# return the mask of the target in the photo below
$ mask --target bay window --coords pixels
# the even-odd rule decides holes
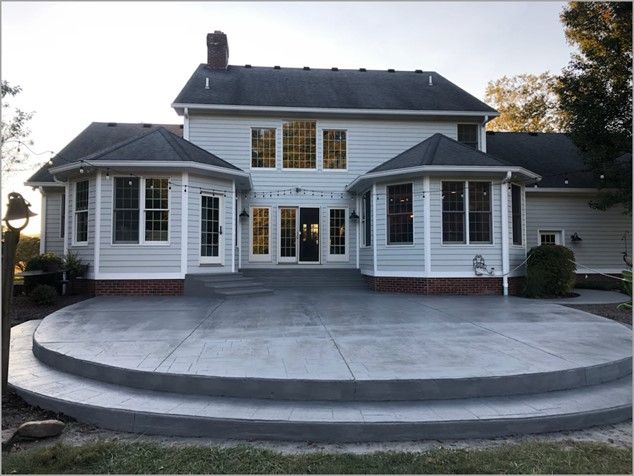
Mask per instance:
[[[492,220],[491,183],[476,181],[465,182],[461,181],[443,181],[442,186],[442,235],[443,243],[461,244],[478,243],[492,243]]]
[[[412,183],[403,184],[387,186],[387,225],[388,229],[387,244],[413,244],[413,217],[412,194]]]
[[[491,243],[491,239],[492,231],[491,227],[492,223],[491,204],[491,184],[488,182],[468,182],[469,200],[469,242],[474,243]]]
[[[89,190],[89,180],[85,180],[75,183],[75,229],[74,238],[76,244],[86,244],[88,241],[88,212]]]

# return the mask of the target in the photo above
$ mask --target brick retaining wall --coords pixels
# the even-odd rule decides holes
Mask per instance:
[[[180,279],[149,279],[145,280],[94,280],[94,294],[98,296],[101,295],[136,295],[140,296],[155,295],[182,295],[184,290],[184,280]]]
[[[376,277],[364,275],[365,280],[371,290],[381,292],[411,293],[420,294],[472,295],[503,295],[502,277],[445,278],[394,277]],[[509,294],[518,295],[523,289],[523,277],[509,278]]]

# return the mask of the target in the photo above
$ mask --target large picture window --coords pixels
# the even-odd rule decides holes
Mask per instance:
[[[85,180],[76,183],[75,190],[75,243],[88,243],[88,212],[89,190],[89,180]]]
[[[372,196],[370,191],[368,191],[363,194],[362,199],[362,218],[361,216],[364,241],[364,246],[371,246],[372,242]]]
[[[346,209],[329,209],[329,255],[341,257],[346,255]]]
[[[283,123],[283,167],[291,169],[316,169],[316,123],[313,121],[292,121]]]
[[[276,164],[276,128],[251,128],[251,168],[275,168]]]
[[[323,130],[323,165],[324,169],[334,169],[345,170],[347,166],[347,134],[345,130]]]
[[[458,142],[478,150],[479,141],[478,140],[478,130],[479,126],[476,124],[458,124],[457,128],[457,132]]]
[[[523,240],[522,219],[522,192],[520,186],[513,184],[511,189],[512,209],[512,229],[513,245],[522,245]]]
[[[168,242],[169,224],[169,187],[167,178],[153,178],[141,179],[137,177],[116,177],[114,181],[113,232],[113,243],[120,244],[153,243],[164,243]]]
[[[387,187],[387,214],[388,236],[388,244],[413,244],[413,219],[412,196],[412,183],[407,184],[392,185]]]
[[[251,242],[252,240],[251,253],[254,258],[268,258],[270,255],[270,208],[252,208],[252,217]]]
[[[467,183],[459,181],[444,181],[442,185],[442,209],[443,243],[492,243],[492,223],[491,186],[490,182],[482,182],[472,181]]]

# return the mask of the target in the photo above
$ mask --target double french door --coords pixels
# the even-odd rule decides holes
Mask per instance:
[[[200,264],[223,264],[224,260],[224,251],[223,229],[224,217],[223,198],[216,195],[201,194],[201,222],[200,245]]]
[[[320,263],[320,245],[319,243],[320,231],[319,208],[280,208],[279,235],[279,256],[278,261],[284,263],[291,263],[295,262],[306,263]]]

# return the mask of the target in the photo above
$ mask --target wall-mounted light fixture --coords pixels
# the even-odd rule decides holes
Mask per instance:
[[[239,214],[239,218],[241,219],[245,219],[249,217],[249,215],[247,211],[243,208],[242,212]]]
[[[583,241],[581,237],[579,236],[577,232],[575,232],[570,238],[572,242],[579,242]]]
[[[357,215],[356,210],[353,210],[350,215],[349,217],[353,222],[357,222],[360,218],[358,214]]]

